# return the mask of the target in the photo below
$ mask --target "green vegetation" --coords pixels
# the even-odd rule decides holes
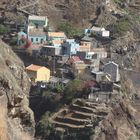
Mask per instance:
[[[124,1],[122,0],[114,0],[115,3],[120,4]]]
[[[58,26],[58,30],[61,31],[65,32],[66,35],[68,35],[66,36],[70,38],[73,37],[82,35],[82,31],[81,33],[80,29],[77,28],[72,25],[71,23],[67,22],[61,22]]]
[[[74,80],[70,82],[66,87],[64,91],[64,95],[63,99],[64,103],[67,103],[68,104],[72,102],[72,101],[76,96],[76,94],[82,91],[82,81],[78,80]]]
[[[120,36],[121,36],[125,35],[127,31],[129,31],[131,25],[130,24],[130,17],[127,17],[123,18],[116,22],[113,26],[113,31],[112,31],[114,36],[115,34],[116,36],[116,34]]]
[[[10,29],[9,28],[4,26],[5,25],[0,24],[0,35],[6,34],[10,32]]]

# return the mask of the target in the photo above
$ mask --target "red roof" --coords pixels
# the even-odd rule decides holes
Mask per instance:
[[[77,56],[72,56],[71,58],[74,62],[81,61],[81,59]]]
[[[36,71],[41,68],[43,67],[41,66],[39,66],[37,65],[32,64],[30,65],[27,67],[26,66],[26,70],[35,71]]]

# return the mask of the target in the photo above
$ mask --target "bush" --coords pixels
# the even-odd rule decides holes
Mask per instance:
[[[0,24],[0,35],[6,34],[10,32],[10,29],[9,28],[4,26],[5,25]]]
[[[130,19],[128,17],[124,17],[126,18],[123,18],[116,22],[113,26],[113,27],[112,31],[115,36],[116,34],[121,36],[125,35],[126,32],[129,31],[130,27]]]
[[[72,38],[73,37],[80,36],[82,34],[80,30],[80,29],[77,28],[72,25],[71,23],[67,22],[61,22],[58,26],[58,30],[61,31],[66,32],[64,33],[68,36],[66,37]]]
[[[79,92],[81,92],[82,88],[82,81],[78,80],[74,80],[70,82],[66,87],[64,91],[64,95],[63,99],[64,103],[68,104],[72,102],[72,100],[77,96],[75,95]]]

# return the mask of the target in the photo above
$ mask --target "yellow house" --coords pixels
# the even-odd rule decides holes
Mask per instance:
[[[50,70],[47,68],[43,66],[40,66],[31,64],[31,66],[30,64],[27,68],[26,66],[26,70],[30,78],[33,82],[43,81],[48,82],[50,78]]]

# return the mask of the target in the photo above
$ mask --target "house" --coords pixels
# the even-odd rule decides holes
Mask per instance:
[[[90,34],[92,34],[96,36],[103,37],[109,37],[110,36],[110,32],[108,30],[104,30],[106,29],[104,28],[94,26],[90,29],[89,33],[90,31]]]
[[[46,42],[47,37],[45,32],[44,32],[43,28],[33,28],[29,30],[28,35],[28,39],[30,39],[31,40],[33,44],[41,44],[45,42]]]
[[[85,59],[84,62],[87,66],[87,67],[90,71],[91,74],[91,71],[99,71],[100,64],[100,60],[99,59],[95,59],[89,60],[90,59]]]
[[[79,49],[79,43],[78,43],[73,39],[68,39],[64,41],[61,46],[62,46],[62,53],[63,55],[67,55],[72,56],[70,55],[75,55],[76,53]]]
[[[76,61],[78,62],[74,62],[72,66],[72,69],[75,76],[79,76],[80,74],[84,73],[87,66],[84,62],[85,61]]]
[[[105,78],[105,73],[101,71],[96,71],[92,70],[91,73],[91,74],[95,79],[97,82],[103,81]]]
[[[107,58],[107,50],[106,52],[105,48],[93,48],[92,47],[91,52],[94,52],[94,55],[92,55],[92,59],[102,59]]]
[[[72,56],[68,59],[67,64],[72,65],[73,65],[73,63],[81,61],[81,59],[77,56]]]
[[[31,80],[31,81],[36,82],[43,81],[44,82],[48,82],[50,78],[50,70],[47,68],[43,66],[40,66],[32,64],[27,67],[26,68],[27,73],[29,76]]]
[[[42,46],[40,53],[41,51],[41,55],[46,56],[54,56],[62,54],[61,53],[61,47],[57,47],[51,46],[43,45],[43,48]]]
[[[48,18],[45,16],[39,16],[33,15],[29,15],[28,20],[28,27],[27,32],[29,32],[29,30],[35,28],[37,26],[39,28],[43,28],[48,26]]]
[[[120,80],[119,66],[119,65],[112,61],[110,61],[110,62],[104,65],[104,73],[105,73],[111,77],[111,81],[115,82],[119,82]]]
[[[61,45],[63,42],[63,40],[52,40],[51,42],[52,46],[57,47],[61,47]]]
[[[48,40],[66,40],[67,38],[64,32],[48,32],[47,39]]]
[[[90,52],[91,48],[91,42],[83,41],[80,42],[79,51],[81,51]]]
[[[23,36],[25,38],[27,38],[27,34],[25,32],[21,31],[19,32],[18,32],[17,45],[21,46],[22,45],[25,43],[22,41]]]
[[[92,52],[89,52],[81,51],[77,51],[77,57],[78,55],[80,59],[83,60],[88,59],[89,60],[93,59],[93,55],[96,53]]]

